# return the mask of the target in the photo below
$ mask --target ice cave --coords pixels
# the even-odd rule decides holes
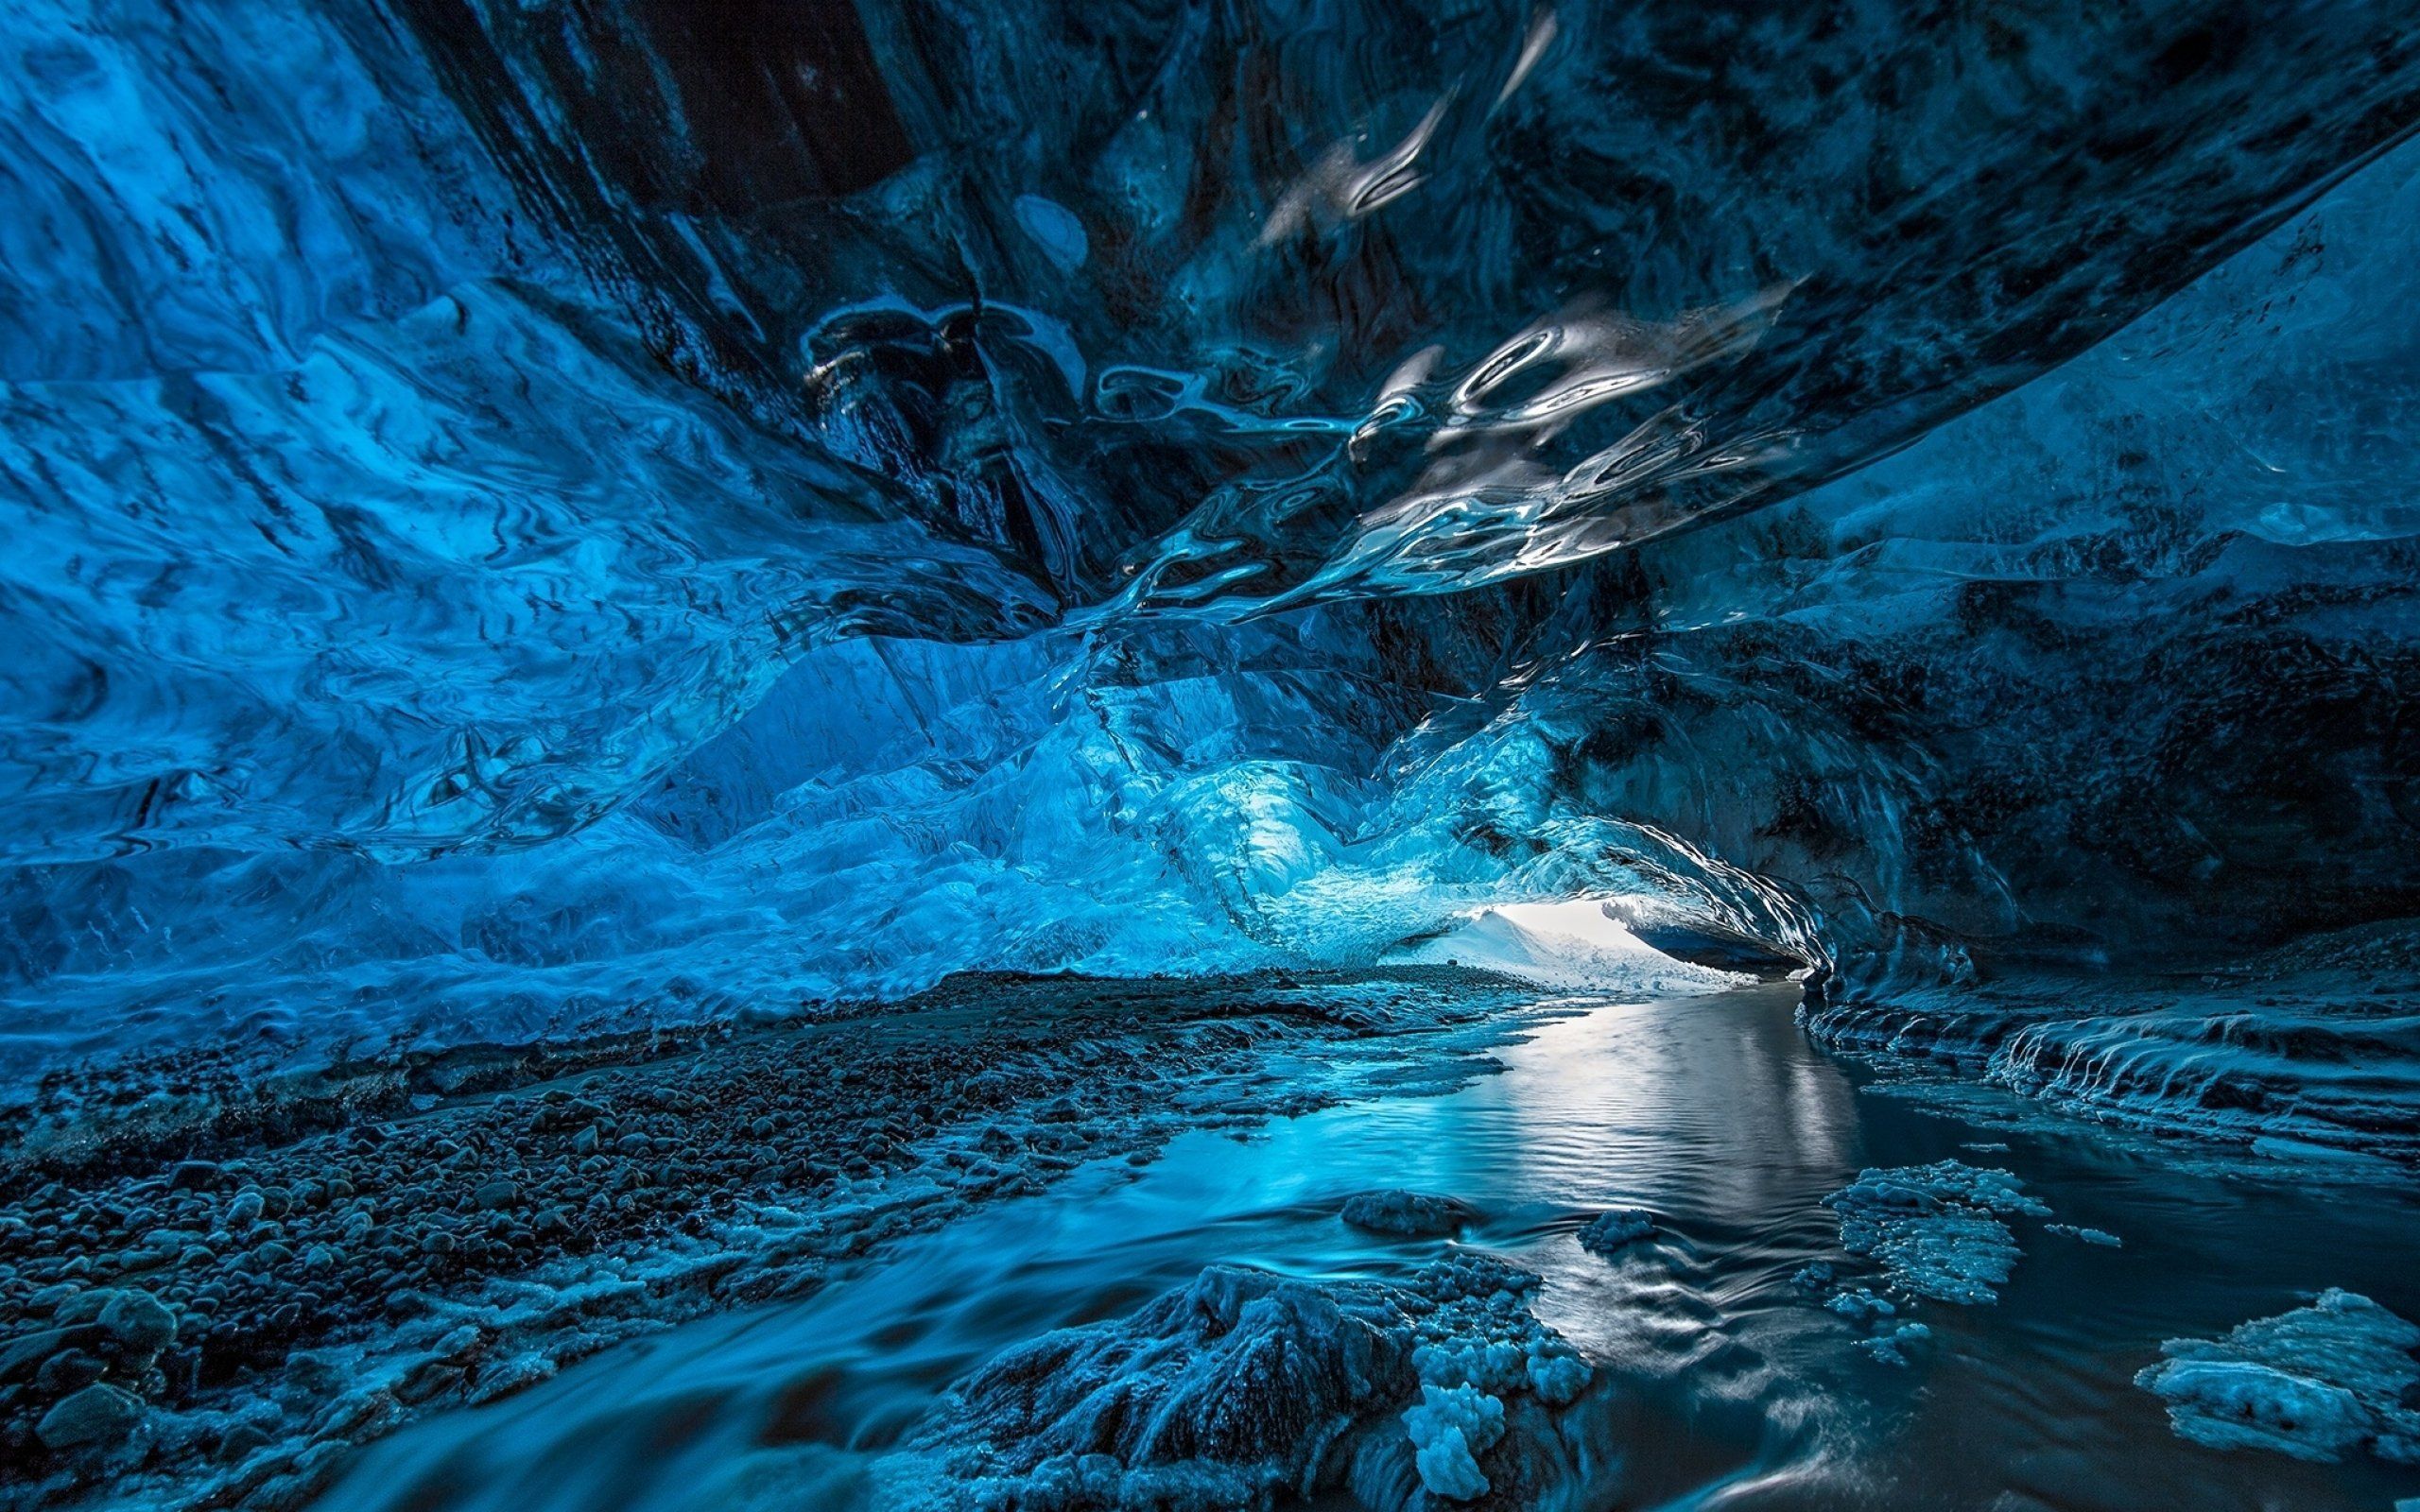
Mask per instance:
[[[2420,1512],[2420,3],[2347,0],[0,0],[0,1512]]]

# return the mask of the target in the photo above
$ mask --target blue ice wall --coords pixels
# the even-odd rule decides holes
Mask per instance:
[[[1971,975],[1978,959],[2197,966],[2309,930],[2414,913],[2411,844],[2420,816],[2420,752],[2411,712],[2420,685],[2420,517],[2411,491],[2420,332],[2407,291],[2420,219],[2420,152],[2405,146],[2100,345],[1896,455],[1772,510],[1642,553],[1637,640],[1570,658],[1531,699],[1588,711],[1602,747],[1573,759],[1590,805],[1662,820],[1745,866],[1799,879],[1869,984]]]
[[[2408,269],[2419,55],[2401,8],[2033,4],[1914,23],[1902,7],[989,7],[915,0],[819,8],[341,1],[294,15],[240,5],[20,5],[0,85],[0,983],[9,1064],[237,1035],[268,1051],[346,1037],[483,1038],[908,991],[958,968],[1183,971],[1368,959],[1483,901],[1618,890],[1752,931],[1872,990],[2021,962],[2225,950],[2415,908]]]

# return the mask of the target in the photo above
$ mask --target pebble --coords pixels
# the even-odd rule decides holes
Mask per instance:
[[[103,1307],[97,1321],[129,1353],[144,1356],[156,1355],[173,1342],[179,1330],[175,1315],[158,1298],[144,1291],[122,1291]]]

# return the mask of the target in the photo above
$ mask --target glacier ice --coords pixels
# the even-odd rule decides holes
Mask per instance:
[[[758,15],[748,57],[673,8],[346,4],[285,26],[218,7],[178,25],[140,4],[24,6],[0,127],[9,241],[0,503],[9,512],[0,949],[18,1074],[105,1049],[506,1038],[901,993],[964,967],[1147,972],[1414,957],[1489,907],[1614,896],[1772,949],[1846,999],[2038,968],[2156,963],[2414,911],[2405,446],[2408,20],[2394,8],[2047,7],[2025,21],[1737,20],[1719,10],[1348,8],[1354,49],[1266,6],[1165,28],[1126,9],[867,5],[832,27]],[[1063,90],[1026,61],[1087,59]]]
[[[1463,1026],[1650,998],[1765,1005],[1844,1055],[1945,1073],[2124,1128],[2230,1142],[2247,1172],[2401,1177],[2420,1158],[2420,17],[2390,0],[2033,0],[1997,6],[881,0],[15,0],[0,47],[0,1437],[60,1494],[200,1466],[208,1498],[294,1505],[330,1483],[336,1454],[437,1401],[495,1401],[636,1332],[811,1289],[882,1245],[1098,1165],[1126,1179],[1180,1130],[1236,1135],[1366,1091],[1432,1091],[1486,1067]],[[1363,1170],[1294,1194],[1352,1274],[1189,1259],[1157,1300],[949,1361],[941,1400],[890,1419],[871,1473],[907,1504],[1234,1505],[1349,1491],[1367,1505],[1518,1504],[1633,1469],[1563,1415],[1645,1413],[1644,1397],[1540,1317],[1649,1305],[1708,1392],[1755,1396],[1766,1338],[1692,1311],[1723,1225],[1634,1174],[1510,1203],[1472,1170]],[[1811,1092],[1743,1078],[1810,1151],[1792,1319],[1891,1366],[1936,1353],[1919,1305],[1996,1301],[2055,1186],[1916,1152],[1854,1151]],[[2411,1462],[2411,1327],[2341,1289],[2214,1340],[2174,1339],[2138,1379],[2196,1444]],[[2143,1262],[2169,1233],[2062,1224],[2027,1276]],[[1552,1280],[1468,1246],[1518,1230]],[[1609,1128],[1659,1070],[1602,1078]]]
[[[1291,986],[1310,971],[1477,969],[1545,999],[1675,997],[1794,975],[1824,1046],[1952,1071],[2091,1118],[2362,1171],[2420,1160],[2420,327],[2408,234],[2420,212],[2420,30],[2407,5],[2046,0],[2010,8],[1239,4],[332,0],[289,16],[233,4],[19,0],[0,52],[0,1107],[9,1158],[88,1174],[200,1136],[302,1138],[527,1075],[572,1040],[666,1057],[793,1017],[847,1022],[969,972],[992,1005],[1052,973]],[[1332,1443],[1373,1444],[1367,1474],[1451,1498],[1497,1493],[1527,1418],[1582,1397],[1591,1367],[1534,1327],[1405,1332],[1395,1289],[1213,1270],[1178,1299],[996,1363],[932,1433],[1007,1423],[950,1474],[1075,1500],[1335,1485]],[[1905,1300],[1992,1301],[2041,1202],[2005,1175],[1948,1162],[1867,1171],[1830,1201],[1889,1297],[1806,1272],[1871,1356],[1905,1364],[1927,1334]],[[2243,1334],[2158,1367],[2180,1420],[2333,1452],[2387,1423],[2367,1383],[2318,1377]],[[61,1453],[141,1437],[119,1392],[144,1350],[80,1314],[43,1355],[33,1435]],[[1044,1113],[934,1177],[934,1207],[1108,1144],[1077,1070]],[[397,1265],[443,1271],[459,1246],[564,1225],[501,1160]],[[223,1247],[318,1275],[377,1226],[270,1212],[231,1205]],[[1400,1191],[1347,1203],[1346,1219],[1442,1241],[1477,1208]],[[571,1160],[677,1157],[602,1115],[541,1133]],[[138,1276],[213,1246],[215,1229],[144,1222],[110,1253]],[[552,1362],[430,1357],[428,1380],[501,1393]],[[1309,1370],[1284,1402],[1231,1388],[1280,1355]],[[1616,1209],[1579,1241],[1616,1253],[1655,1219]],[[893,1139],[803,1176],[870,1180]],[[1265,1115],[1312,1099],[1202,1087]]]

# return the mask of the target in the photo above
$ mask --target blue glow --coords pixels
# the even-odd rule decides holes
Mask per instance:
[[[402,1258],[354,1289],[441,1292],[515,1220],[661,1288],[660,1243],[854,1262],[930,1204],[850,1199],[962,1113],[1016,1128],[899,1169],[1028,1197],[1083,1161],[1052,1143],[1108,1055],[1020,992],[1183,997],[1182,1065],[1082,1160],[1454,1086],[1540,1004],[1756,1004],[1755,1044],[1784,997],[1813,1045],[1936,1087],[1966,1141],[1838,1113],[1849,1085],[1796,1040],[1738,1074],[1824,1152],[1787,1202],[1841,1196],[1856,1240],[1794,1299],[1856,1326],[1866,1364],[1920,1366],[1940,1341],[1897,1302],[2023,1296],[2026,1198],[1986,1203],[1956,1147],[1997,1143],[1971,1097],[2389,1185],[2420,1160],[2420,25],[2404,6],[2166,0],[1956,7],[1238,0],[1238,4],[345,0],[306,7],[18,0],[0,67],[0,1194],[62,1231],[0,1228],[0,1324],[86,1332],[0,1370],[0,1447],[42,1460],[62,1503],[116,1482],[69,1452],[154,1440],[163,1485],[242,1414],[178,1437],[147,1414],[280,1366],[192,1344],[199,1316],[257,1335],[270,1282],[178,1297],[190,1383],[136,1304],[27,1299],[272,1246],[319,1278],[381,1247]],[[1611,1345],[1556,1286],[1384,1266],[1271,1226],[1287,1285],[1205,1271],[1204,1229],[1135,1214],[1159,1312],[1035,1302],[1033,1316],[1099,1327],[1029,1398],[1006,1387],[1032,1331],[962,1338],[921,1434],[1000,1432],[972,1483],[1056,1505],[1179,1503],[1198,1489],[1077,1388],[1124,1380],[1163,1406],[1226,1393],[1199,1316],[1521,1315],[1497,1337],[1378,1333],[1378,1357],[1269,1325],[1338,1445],[1386,1440],[1354,1484],[1454,1502],[1613,1483],[1537,1449]],[[965,1066],[846,1108],[868,1150],[797,1155],[720,1229],[644,1228],[632,1193],[685,1187],[653,1096],[536,1132],[636,1175],[542,1208],[487,1171],[432,1232],[347,1217],[328,1177],[194,1177],[184,1222],[164,1163],[470,1117],[457,1103],[739,1042],[957,1014],[1032,1079],[987,1103]],[[2310,1330],[2393,1340],[2419,1300],[2268,1274],[2224,1315],[2158,1316],[2172,1349],[2148,1381],[2198,1444],[2309,1447],[2290,1417],[2326,1420],[2330,1464],[2416,1443],[2391,1349],[2359,1381],[2271,1381]],[[1530,1064],[1545,1153],[1523,1164],[1519,1110],[1457,1100],[1439,1126],[1542,1209],[1490,1234],[1513,1247],[1648,1196],[1565,1180],[1592,1105]],[[1309,1195],[1265,1168],[1239,1213],[1395,1185],[1349,1114]],[[1336,1488],[1302,1433],[1209,1501]],[[1690,1117],[1625,1077],[1589,1029],[1576,1056],[1685,1145]],[[476,1396],[478,1370],[434,1353],[385,1391],[398,1425],[428,1379]],[[287,1191],[299,1245],[219,1211],[249,1188]],[[1762,1125],[1727,1160],[1786,1162],[1793,1135]],[[791,1139],[755,1101],[726,1143]],[[1322,1035],[1446,1047],[1357,1058]]]

